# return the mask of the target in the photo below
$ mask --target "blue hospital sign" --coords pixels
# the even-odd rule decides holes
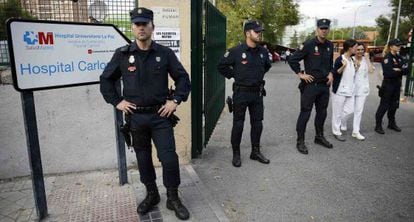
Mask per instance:
[[[14,19],[8,21],[7,24],[9,39],[8,41],[10,54],[14,86],[18,91],[29,90],[37,90],[91,84],[99,82],[99,76],[105,68],[112,56],[116,48],[126,45],[130,42],[115,26],[102,24],[75,23],[48,21],[42,21],[20,20]]]

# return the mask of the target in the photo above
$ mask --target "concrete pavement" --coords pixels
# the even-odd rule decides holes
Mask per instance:
[[[380,83],[381,69],[377,63],[377,72],[370,76],[371,84],[371,93],[366,102],[361,125],[361,132],[367,139],[361,143],[350,136],[350,130],[346,134],[347,142],[335,141],[331,132],[331,106],[328,110],[328,117],[325,124],[325,135],[334,145],[334,149],[330,150],[313,143],[314,134],[314,109],[307,127],[306,142],[309,149],[309,155],[302,155],[295,149],[296,141],[295,125],[299,112],[299,100],[298,79],[284,63],[275,63],[266,77],[266,87],[264,127],[262,138],[262,151],[272,161],[268,166],[249,159],[250,149],[250,128],[248,115],[245,125],[241,148],[242,158],[242,168],[236,168],[231,165],[232,154],[230,140],[232,117],[227,110],[223,113],[208,146],[204,150],[202,158],[193,162],[194,168],[215,199],[223,208],[230,220],[239,222],[252,221],[414,221],[414,153],[413,149],[414,139],[414,103],[402,103],[397,113],[397,122],[402,129],[401,134],[387,129],[385,136],[374,133],[374,115],[379,102],[375,85]],[[230,80],[227,84],[227,94],[230,88]],[[352,128],[353,123],[349,122],[348,129]],[[385,127],[388,122],[385,117]]]
[[[145,188],[139,181],[138,171],[134,169],[128,170],[129,184],[119,187],[117,171],[111,170],[97,171],[49,176],[45,176],[45,183],[49,216],[41,221],[59,222],[63,221],[84,222],[89,221],[98,222],[132,222],[136,221],[145,222],[172,222],[179,221],[173,211],[166,209],[166,191],[163,185],[161,168],[157,168],[157,182],[161,197],[161,201],[156,208],[146,215],[140,217],[136,212],[137,204],[145,198]],[[188,221],[215,222],[227,222],[228,220],[221,207],[215,202],[198,177],[191,165],[182,165],[181,170],[181,184],[179,191],[183,202],[188,208],[191,215]],[[28,177],[0,182],[0,222],[19,221],[38,221],[34,205],[31,181]]]

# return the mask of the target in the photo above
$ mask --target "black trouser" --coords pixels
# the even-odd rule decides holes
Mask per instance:
[[[395,124],[395,113],[399,106],[400,95],[401,81],[400,79],[396,79],[390,80],[385,79],[382,83],[382,94],[379,106],[376,113],[376,122],[377,126],[383,125],[382,124],[382,119],[386,112],[389,120],[389,124]]]
[[[157,150],[157,155],[162,165],[163,173],[163,182],[165,187],[170,188],[175,188],[179,186],[180,182],[179,164],[178,157],[175,151],[175,142],[173,128],[169,119],[161,117],[156,113],[135,113],[131,115],[131,129],[133,137],[133,144],[137,159],[141,182],[146,185],[154,184],[156,179],[155,169],[154,168],[152,158],[151,139],[152,139]]]
[[[233,146],[240,146],[244,124],[246,110],[248,107],[249,111],[251,128],[251,144],[255,146],[260,146],[260,139],[263,128],[262,122],[264,113],[263,96],[258,91],[256,92],[241,91],[236,89],[233,94],[233,126],[231,136],[231,142]]]
[[[329,102],[329,86],[326,85],[326,83],[312,83],[310,84],[306,84],[303,89],[303,92],[301,92],[301,110],[297,122],[296,129],[299,139],[304,139],[307,123],[310,117],[312,110],[313,104],[315,104],[316,112],[315,121],[315,125],[316,133],[323,133],[323,128],[327,115],[327,109]]]

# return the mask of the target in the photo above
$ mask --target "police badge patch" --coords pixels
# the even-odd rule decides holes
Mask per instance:
[[[161,57],[158,57],[157,55],[156,60],[158,62],[162,61],[161,60]]]
[[[130,55],[129,60],[128,58],[128,62],[132,64],[133,63],[135,62],[135,59],[133,55]]]
[[[384,59],[384,64],[387,64],[388,63],[388,59]]]
[[[263,54],[260,54],[260,57],[263,58]]]
[[[243,53],[242,56],[243,59],[246,59],[247,57],[246,53]]]

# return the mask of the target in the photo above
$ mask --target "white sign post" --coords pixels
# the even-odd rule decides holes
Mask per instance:
[[[21,92],[22,104],[29,157],[29,161],[32,178],[32,185],[37,214],[40,220],[46,217],[48,213],[39,142],[33,90],[40,90],[98,83],[100,75],[112,56],[115,49],[129,43],[131,41],[112,25],[62,22],[50,21],[37,21],[12,19],[7,21],[8,43],[14,88]],[[115,122],[118,157],[119,176],[121,185],[127,183],[126,161],[124,144],[121,140],[118,122],[122,120],[122,113],[115,111]]]

